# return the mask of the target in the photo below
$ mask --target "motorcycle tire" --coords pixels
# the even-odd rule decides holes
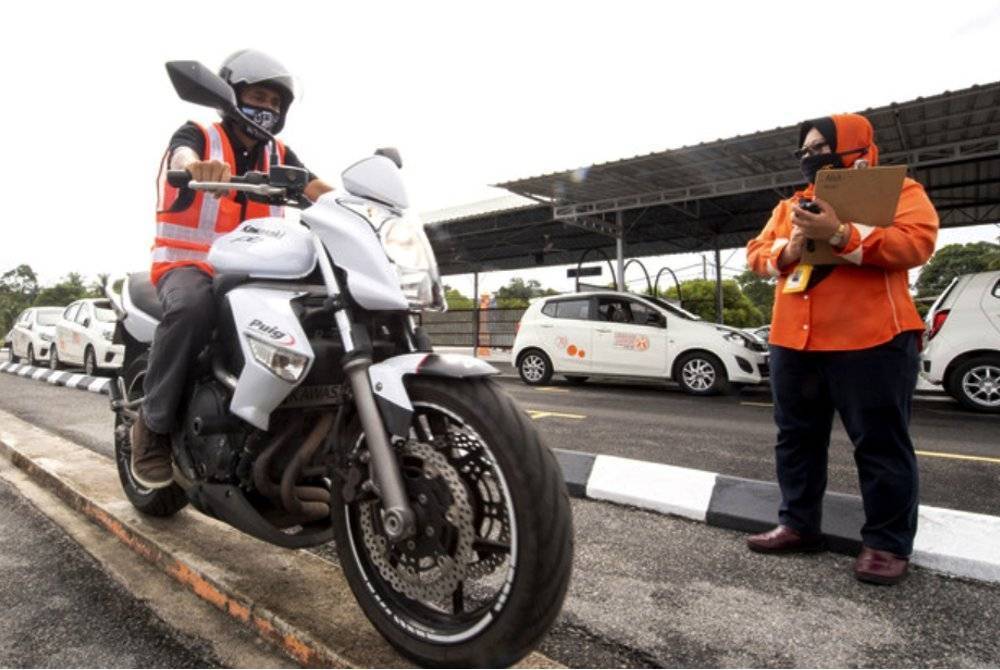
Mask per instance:
[[[131,444],[130,429],[123,433],[118,428],[124,424],[121,415],[116,414],[115,423],[115,461],[124,493],[133,506],[144,514],[157,517],[168,517],[177,513],[189,503],[183,488],[174,483],[167,487],[158,489],[149,489],[144,487],[135,480],[131,468]],[[143,354],[135,359],[127,368],[123,379],[128,399],[132,400],[144,395],[142,383],[148,362],[147,354]]]
[[[573,552],[573,534],[570,503],[559,465],[527,417],[495,381],[484,379],[413,378],[405,383],[415,409],[410,440],[396,447],[409,497],[419,520],[414,539],[419,542],[430,533],[426,504],[418,511],[418,496],[413,494],[441,469],[424,470],[424,477],[415,476],[405,465],[414,458],[406,449],[426,451],[430,446],[440,454],[467,454],[456,471],[467,490],[471,507],[504,517],[508,532],[499,536],[507,542],[490,545],[480,535],[494,536],[491,518],[473,511],[476,555],[481,562],[485,546],[502,547],[493,557],[504,555],[505,572],[489,563],[493,570],[485,579],[500,583],[500,593],[494,601],[487,595],[478,609],[465,609],[471,594],[483,593],[481,585],[465,575],[449,597],[452,613],[442,612],[394,588],[373,556],[362,528],[376,526],[381,503],[374,497],[369,503],[347,502],[333,505],[335,544],[344,573],[361,607],[374,626],[401,654],[421,665],[431,667],[495,667],[512,665],[529,653],[547,633],[561,609],[570,580]],[[364,433],[356,417],[347,426],[339,444],[344,451],[363,449]],[[488,480],[504,504],[485,505],[477,487]],[[371,544],[383,548],[381,566],[390,565],[385,556],[413,542],[380,545],[385,534]],[[432,571],[445,559],[417,555],[409,565],[429,565]],[[464,473],[489,471],[493,471],[471,486]],[[365,527],[363,505],[370,505],[372,522]],[[479,454],[474,462],[467,455]]]

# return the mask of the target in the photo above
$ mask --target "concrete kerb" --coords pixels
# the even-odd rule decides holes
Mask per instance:
[[[19,469],[186,588],[270,642],[296,662],[307,667],[411,667],[373,628],[355,602],[339,566],[308,553],[274,548],[197,513],[182,512],[169,520],[142,516],[123,497],[113,461],[0,411],[0,450]],[[531,653],[517,667],[562,667],[541,654]]]
[[[636,460],[571,451],[555,451],[572,496],[608,501],[701,521],[713,526],[755,533],[776,525],[780,494],[777,484],[725,476],[720,474]],[[955,576],[1000,583],[1000,517],[922,505],[919,509],[918,531],[911,560],[912,564]],[[832,551],[855,555],[861,546],[860,529],[864,521],[861,497],[827,492],[824,503],[823,530]]]
[[[63,371],[56,371],[45,368],[9,362],[0,363],[0,372],[16,375],[20,377],[41,381],[56,385],[108,395],[111,382],[109,378],[91,376]]]

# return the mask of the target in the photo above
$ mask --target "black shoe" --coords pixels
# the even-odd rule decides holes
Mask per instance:
[[[133,425],[131,432],[131,468],[134,479],[141,485],[150,489],[158,489],[167,487],[173,483],[170,436],[153,432],[147,427],[141,413],[138,419]]]

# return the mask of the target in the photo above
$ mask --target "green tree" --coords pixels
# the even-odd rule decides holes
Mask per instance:
[[[917,298],[931,298],[941,293],[955,277],[966,274],[1000,269],[1000,244],[985,242],[947,245],[938,250],[931,259],[922,269],[916,283]]]
[[[475,305],[474,301],[470,298],[465,296],[459,291],[449,286],[445,285],[445,295],[449,310],[461,310],[474,309]]]
[[[0,338],[12,327],[14,321],[21,312],[32,304],[39,290],[37,276],[29,265],[23,264],[0,275]]]
[[[495,295],[496,299],[496,306],[502,308],[526,308],[532,298],[557,294],[557,291],[550,289],[543,289],[537,280],[530,280],[526,281],[519,277],[511,279],[507,285],[498,289]]]
[[[39,291],[34,301],[34,305],[64,306],[76,300],[84,298],[91,297],[90,292],[81,275],[75,272],[70,272],[58,283],[50,287],[46,287]]]
[[[107,273],[98,273],[96,280],[90,284],[88,289],[91,297],[100,298],[104,298],[104,288],[110,279],[110,275]]]
[[[776,280],[770,278],[764,278],[749,270],[747,270],[735,278],[735,279],[743,293],[760,311],[766,323],[770,321],[773,305]]]
[[[738,327],[750,327],[762,325],[767,322],[761,310],[742,292],[738,283],[734,280],[725,280],[721,283],[723,287],[723,322],[727,325]],[[716,284],[714,280],[693,279],[681,283],[682,307],[709,321],[714,321],[716,317]],[[673,287],[662,293],[666,298],[678,299],[677,288]]]

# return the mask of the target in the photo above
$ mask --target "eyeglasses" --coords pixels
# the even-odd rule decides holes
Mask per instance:
[[[825,141],[820,141],[801,148],[795,151],[794,154],[795,158],[800,160],[804,157],[818,155],[824,152],[824,149],[828,148],[829,144]]]

